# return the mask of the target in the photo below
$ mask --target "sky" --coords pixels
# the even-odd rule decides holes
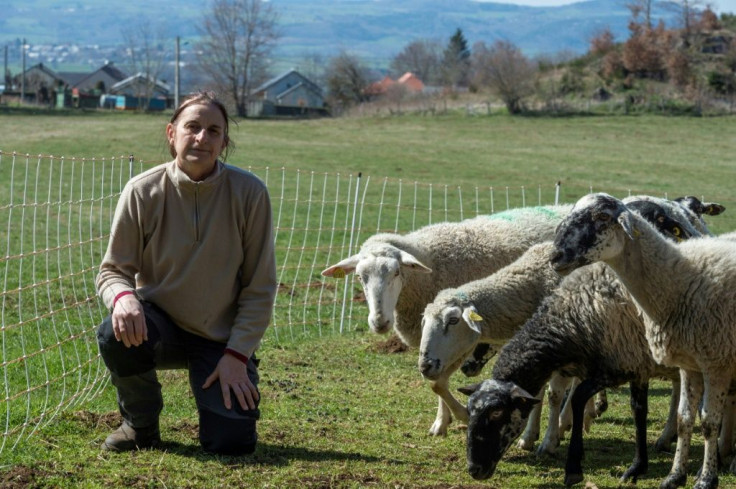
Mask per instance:
[[[574,3],[582,0],[475,0],[478,1],[491,1],[503,3],[532,6],[556,6]],[[710,5],[713,10],[718,14],[725,12],[732,13],[736,13],[736,0],[703,0],[702,5]]]

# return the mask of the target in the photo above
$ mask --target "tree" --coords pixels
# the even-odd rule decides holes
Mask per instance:
[[[442,50],[440,42],[426,39],[414,41],[407,45],[400,53],[395,56],[391,62],[391,69],[398,77],[407,72],[411,72],[426,84],[433,85],[440,83],[440,66],[442,58]]]
[[[471,53],[468,47],[468,44],[461,29],[459,27],[450,39],[443,53],[441,69],[443,82],[448,86],[452,87],[457,86],[467,86],[469,81],[470,63],[470,59]]]
[[[366,101],[365,89],[369,83],[369,70],[358,57],[343,51],[335,57],[330,59],[327,70],[327,84],[330,97],[339,104],[346,106],[352,105]]]
[[[238,116],[247,117],[247,106],[252,89],[265,79],[267,75],[268,58],[279,37],[277,30],[278,15],[271,3],[261,0],[214,0],[211,14],[206,19],[200,32],[202,40],[198,47],[198,64],[201,71],[211,78],[214,88],[234,105]]]
[[[483,42],[475,43],[473,50],[473,82],[479,86],[487,86],[502,100],[511,114],[519,114],[523,109],[523,99],[534,92],[534,77],[537,69],[523,54],[516,46],[509,42],[498,40],[489,49]]]
[[[134,75],[141,74],[140,82],[136,84],[136,95],[139,99],[138,110],[144,111],[148,110],[150,100],[153,96],[156,84],[163,70],[165,52],[162,48],[163,42],[160,35],[161,29],[157,29],[148,22],[144,21],[128,29],[124,29],[122,33],[128,56],[127,65],[128,71]]]
[[[632,22],[638,22],[639,17],[643,16],[643,25],[647,28],[652,28],[652,19],[651,12],[654,0],[631,0],[625,4],[626,6],[632,14]]]

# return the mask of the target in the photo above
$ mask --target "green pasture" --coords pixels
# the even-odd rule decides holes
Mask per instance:
[[[559,181],[561,202],[573,202],[591,189],[622,197],[634,193],[675,196],[691,194],[726,205],[726,214],[707,220],[716,233],[736,229],[736,200],[731,189],[736,119],[727,117],[594,116],[557,118],[512,118],[504,115],[468,116],[464,110],[437,116],[370,117],[290,121],[242,120],[230,128],[234,147],[228,162],[251,169],[268,183],[275,210],[280,287],[273,324],[263,344],[261,445],[251,458],[212,457],[198,450],[196,412],[183,372],[163,372],[166,407],[162,421],[164,445],[160,450],[118,455],[99,453],[100,442],[119,423],[112,389],[100,382],[105,373],[99,362],[84,361],[94,349],[93,326],[105,313],[94,299],[93,278],[104,248],[116,197],[128,174],[128,155],[134,155],[134,173],[170,159],[163,140],[167,114],[95,113],[35,113],[0,108],[0,253],[0,277],[6,285],[2,294],[3,386],[0,422],[13,430],[0,451],[0,487],[309,487],[542,488],[562,486],[566,439],[554,458],[511,449],[490,481],[473,481],[465,471],[464,430],[455,422],[446,438],[428,437],[437,402],[416,368],[416,351],[398,351],[393,342],[368,332],[358,283],[325,279],[318,274],[325,264],[344,258],[351,237],[358,243],[375,231],[408,230],[443,219],[455,220],[519,205],[551,204]],[[586,480],[599,488],[614,487],[633,456],[633,423],[629,414],[628,390],[625,386],[609,393],[609,409],[586,436]],[[651,387],[649,439],[655,440],[664,424],[669,393],[667,384],[658,381]],[[641,488],[656,488],[671,466],[671,455],[650,452],[650,474],[636,485]],[[8,385],[37,381],[29,397],[8,395]],[[702,438],[697,434],[691,454],[693,474],[702,459]],[[352,236],[350,220],[357,200],[362,226]],[[335,303],[348,296],[345,332],[339,332],[342,309]],[[723,474],[720,487],[736,487],[736,477]],[[59,392],[80,392],[69,404]],[[473,381],[457,376],[454,387]]]

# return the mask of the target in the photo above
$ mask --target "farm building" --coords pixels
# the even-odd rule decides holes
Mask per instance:
[[[169,85],[144,73],[140,72],[115,84],[108,90],[108,94],[116,97],[115,109],[127,110],[137,109],[143,104],[147,105],[148,110],[164,110],[167,106],[170,90]]]
[[[386,76],[382,79],[369,85],[364,91],[365,95],[371,98],[383,96],[396,89],[400,89],[411,94],[417,94],[425,91],[425,85],[417,76],[410,72],[407,72],[394,81],[390,76]]]
[[[251,99],[248,106],[248,115],[253,117],[282,115],[287,116],[320,115],[326,115],[325,104],[322,89],[317,85],[293,69],[264,83],[251,92]]]

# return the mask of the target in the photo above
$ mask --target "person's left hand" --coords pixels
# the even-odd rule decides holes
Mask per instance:
[[[258,391],[248,377],[246,364],[232,355],[224,354],[218,363],[214,371],[208,376],[203,385],[204,390],[208,388],[219,378],[223,397],[224,404],[227,409],[232,409],[231,394],[231,389],[234,394],[240,406],[244,410],[252,410],[256,408],[255,401],[259,399]]]

